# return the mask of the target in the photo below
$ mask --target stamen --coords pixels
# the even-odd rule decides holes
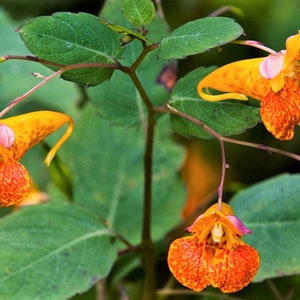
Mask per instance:
[[[213,241],[218,243],[220,242],[223,235],[224,235],[224,231],[222,225],[220,223],[216,223],[213,227],[211,231]]]

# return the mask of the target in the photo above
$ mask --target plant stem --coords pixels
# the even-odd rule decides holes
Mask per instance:
[[[154,299],[155,292],[156,288],[155,267],[155,255],[154,246],[152,240],[151,232],[152,206],[152,188],[153,160],[154,129],[155,127],[154,112],[150,110],[148,112],[148,120],[146,136],[146,142],[144,156],[144,197],[143,218],[142,241],[144,248],[145,279],[143,295],[143,300],[150,300]]]
[[[220,183],[218,189],[218,210],[221,211],[222,209],[222,201],[224,184],[226,171],[227,167],[225,151],[224,144],[223,140],[220,140],[221,155],[222,161],[222,167],[221,178]]]
[[[15,106],[22,101],[27,97],[33,93],[49,81],[54,78],[58,76],[63,72],[62,69],[58,71],[45,78],[38,84],[24,94],[16,98],[7,105],[7,107],[0,112],[0,118],[4,115]]]
[[[0,118],[13,108],[13,107],[24,100],[48,82],[54,78],[58,76],[67,71],[76,69],[94,67],[99,67],[115,69],[120,69],[123,67],[118,63],[81,63],[64,66],[59,64],[54,63],[32,56],[21,56],[7,55],[2,57],[3,61],[6,61],[10,59],[17,59],[38,62],[60,68],[59,70],[50,75],[46,77],[40,76],[44,79],[27,92],[11,101],[0,113]]]
[[[300,155],[295,154],[287,151],[271,147],[266,146],[262,144],[260,144],[238,140],[226,137],[224,137],[219,134],[211,128],[201,121],[197,119],[192,116],[185,113],[177,110],[169,105],[164,105],[166,106],[155,106],[153,109],[158,112],[165,113],[169,113],[184,118],[201,127],[211,135],[217,139],[217,140],[234,144],[260,149],[266,151],[271,154],[272,153],[276,153],[285,156],[289,157],[298,161],[300,161]]]
[[[146,107],[148,114],[147,121],[144,125],[145,133],[144,171],[144,198],[143,217],[142,240],[140,249],[144,252],[145,274],[145,283],[143,296],[143,300],[150,300],[154,299],[156,289],[155,266],[155,251],[151,235],[151,221],[152,199],[152,178],[153,172],[152,167],[153,149],[155,125],[155,115],[156,113],[150,100],[136,74],[136,70],[142,62],[147,54],[157,48],[158,44],[147,45],[145,41],[141,41],[143,46],[143,50],[133,64],[129,67],[123,66],[117,62],[115,63],[80,63],[67,66],[51,62],[32,56],[22,56],[10,55],[2,56],[2,62],[13,59],[32,61],[59,68],[58,71],[46,77],[38,84],[33,88],[24,94],[11,101],[5,109],[0,112],[0,117],[2,116],[17,104],[23,100],[49,81],[67,71],[81,68],[98,67],[117,69],[129,75],[140,95]]]
[[[145,279],[142,300],[152,300],[155,298],[156,288],[155,259],[155,252],[154,245],[152,240],[151,231],[152,207],[152,187],[153,165],[153,152],[155,128],[155,116],[156,112],[154,111],[153,106],[136,73],[136,70],[148,53],[158,47],[154,44],[147,46],[145,42],[142,40],[143,50],[131,67],[121,67],[121,70],[129,75],[140,95],[146,107],[147,113],[147,121],[144,125],[145,135],[145,148],[143,161],[144,163],[144,186],[143,209],[142,241],[142,248],[144,256],[144,261]]]

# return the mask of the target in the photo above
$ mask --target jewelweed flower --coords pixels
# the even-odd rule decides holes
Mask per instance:
[[[223,293],[232,293],[240,290],[250,283],[259,268],[260,262],[258,252],[252,247],[248,245],[241,240],[242,235],[252,233],[239,219],[234,216],[234,212],[228,204],[223,203],[221,210],[218,210],[218,204],[213,205],[203,214],[199,216],[191,226],[186,229],[194,235],[176,239],[170,246],[168,256],[168,264],[170,270],[176,279],[183,285],[195,291],[199,292],[209,285],[219,288]]]
[[[31,181],[29,173],[23,165],[18,162],[29,149],[65,124],[69,124],[64,134],[48,153],[44,162],[48,167],[60,146],[66,141],[72,132],[73,128],[73,120],[67,115],[62,113],[51,111],[36,111],[0,120],[0,206],[10,206],[15,204],[24,199],[29,193],[31,189]]]
[[[243,100],[248,100],[247,96],[261,100],[261,105],[260,112],[262,120],[267,130],[272,133],[274,137],[280,140],[289,140],[293,138],[295,125],[300,125],[300,65],[298,61],[300,60],[300,30],[297,34],[286,39],[286,49],[276,53],[275,51],[266,57],[243,60],[234,62],[226,65],[214,71],[200,81],[197,88],[201,98],[208,101],[217,101],[230,99]],[[207,92],[208,87],[217,90],[227,93],[218,95],[212,95]]]

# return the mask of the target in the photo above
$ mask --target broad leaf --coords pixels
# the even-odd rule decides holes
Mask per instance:
[[[189,22],[181,26],[175,30],[169,35],[163,38],[159,46],[159,57],[165,59],[180,59],[190,55],[192,55],[204,52],[212,48],[220,46],[229,42],[239,37],[243,32],[242,27],[232,19],[224,17],[208,17]]]
[[[111,126],[107,121],[97,117],[97,112],[88,106],[87,109],[76,123],[76,133],[60,151],[68,162],[73,175],[74,195],[74,201],[88,208],[95,213],[112,228],[132,243],[139,243],[141,236],[141,229],[143,202],[144,181],[143,177],[144,133],[142,129]],[[180,179],[177,175],[177,171],[182,159],[182,152],[168,136],[168,118],[161,118],[157,130],[155,144],[160,146],[154,150],[153,166],[154,170],[153,179],[153,217],[152,230],[154,240],[160,239],[180,220],[180,209],[184,200],[184,194]]]
[[[18,30],[22,39],[29,50],[34,54],[43,59],[56,63],[64,65],[93,62],[96,63],[114,63],[122,51],[118,33],[112,30],[100,22],[95,16],[84,13],[75,14],[67,13],[57,13],[50,16],[46,16],[35,18],[21,26]],[[67,80],[90,85],[96,85],[110,78],[113,71],[109,68],[92,67],[73,70],[64,73],[62,77]],[[56,68],[49,66],[53,69],[58,70]]]
[[[148,25],[150,23],[154,16],[155,10],[153,2],[150,0],[121,0],[121,5],[123,14],[127,18],[129,22],[136,26]]]
[[[110,271],[117,255],[116,248],[112,243],[112,236],[109,230],[105,228],[96,215],[82,208],[57,202],[25,208],[2,219],[0,225],[0,255],[1,259],[0,276],[0,291],[1,299],[59,299],[67,299],[88,289],[100,279],[106,277]]]
[[[247,102],[233,101],[208,102],[200,98],[196,90],[197,85],[200,80],[213,70],[213,68],[203,69],[205,68],[200,68],[191,72],[177,82],[173,91],[171,100],[169,105],[201,121],[221,135],[226,136],[242,133],[245,129],[254,127],[260,119],[259,107],[249,106]],[[201,138],[210,138],[212,136],[199,126],[181,117],[171,116],[172,129],[178,133],[185,136],[193,136]]]
[[[290,175],[285,174],[262,182],[240,192],[232,199],[231,204],[235,211],[236,216],[242,220],[254,233],[246,236],[243,239],[258,250],[261,260],[261,266],[257,275],[254,281],[260,281],[267,278],[286,276],[300,273],[300,243],[299,237],[300,227],[300,174]]]

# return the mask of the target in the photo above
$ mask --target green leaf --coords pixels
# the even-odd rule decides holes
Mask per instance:
[[[254,233],[246,236],[243,239],[258,250],[261,260],[261,266],[254,280],[256,282],[269,278],[286,276],[300,273],[300,252],[296,249],[300,249],[300,242],[299,238],[300,226],[300,174],[290,175],[284,174],[254,185],[236,194],[231,203],[237,217],[241,219]]]
[[[147,25],[150,23],[154,16],[155,10],[153,2],[150,0],[121,0],[121,5],[123,14],[127,18],[129,22],[136,26],[140,26]]]
[[[255,126],[260,119],[260,115],[259,108],[251,106],[246,102],[236,101],[231,101],[209,102],[201,99],[196,91],[196,87],[199,81],[213,70],[213,68],[200,68],[191,72],[179,80],[175,86],[172,95],[169,105],[180,111],[185,113],[201,121],[221,135],[226,136],[242,133],[244,130]],[[171,118],[172,129],[179,134],[186,136],[194,136],[200,138],[210,138],[212,136],[199,126],[183,118],[172,115]]]
[[[233,40],[240,36],[243,32],[242,27],[232,19],[224,17],[207,17],[186,23],[175,30],[170,35],[163,38],[159,46],[159,53],[158,51],[159,58],[166,59],[180,59],[190,55],[192,55],[204,52],[212,48],[220,46]]]
[[[106,121],[97,117],[97,112],[88,106],[76,123],[76,134],[60,149],[60,153],[69,162],[71,172],[73,176],[73,193],[75,202],[88,208],[95,213],[112,228],[132,243],[139,243],[141,236],[144,182],[143,175],[144,133],[142,129],[112,126]],[[183,187],[177,172],[182,159],[182,150],[172,142],[169,136],[168,117],[160,119],[156,133],[155,144],[160,146],[155,149],[153,163],[154,172],[153,177],[153,214],[152,231],[154,240],[160,239],[180,220],[180,210],[184,200],[184,194]]]
[[[130,36],[128,37],[132,37],[132,39],[136,38],[142,40],[146,42],[151,42],[145,36],[141,34],[137,31],[132,30],[122,26],[114,24],[109,22],[104,19],[99,19],[99,21],[107,26],[111,29],[119,33],[123,34],[123,37]],[[1,56],[0,58],[0,64],[1,62]]]
[[[96,63],[114,63],[122,51],[118,33],[112,30],[100,22],[97,17],[84,13],[75,14],[69,13],[57,13],[51,16],[46,16],[35,18],[21,26],[18,31],[25,44],[29,50],[40,58],[56,63],[64,65],[93,62]],[[64,79],[84,84],[92,85],[96,85],[110,78],[114,70],[107,68],[93,67],[78,69],[66,72],[62,76]],[[59,68],[50,66],[51,69],[57,70]]]
[[[85,209],[61,203],[49,203],[43,205],[33,206],[23,209],[2,219],[0,225],[0,255],[1,259],[0,274],[0,291],[1,299],[45,299],[67,299],[72,296],[88,289],[100,279],[108,275],[117,256],[116,247],[111,243],[112,236],[109,230],[103,226],[98,217]]]

